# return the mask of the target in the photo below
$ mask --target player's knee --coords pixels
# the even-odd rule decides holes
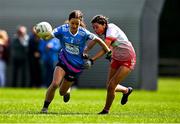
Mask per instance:
[[[52,86],[54,89],[57,89],[59,85],[58,83],[54,83],[53,81]]]

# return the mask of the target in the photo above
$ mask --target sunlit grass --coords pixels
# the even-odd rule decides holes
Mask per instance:
[[[106,90],[104,89],[80,89],[72,90],[71,94],[71,98],[68,103],[64,103],[62,99],[59,95],[57,90],[55,98],[49,108],[49,114],[39,114],[40,110],[42,107],[46,90],[42,88],[38,89],[2,88],[0,90],[0,122],[6,122],[13,123],[11,122],[22,123],[30,123],[34,122],[39,123],[53,123],[57,122],[74,123],[124,123],[128,122],[133,123],[165,123],[180,123],[180,78],[159,78],[158,91],[153,91],[135,90],[130,97],[128,104],[124,105],[125,106],[120,105],[119,101],[122,95],[121,92],[117,94],[114,102],[111,109],[110,114],[106,115],[99,115],[96,113],[100,112],[103,107],[105,102]]]

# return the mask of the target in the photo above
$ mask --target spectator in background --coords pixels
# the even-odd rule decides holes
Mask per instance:
[[[9,40],[7,32],[4,30],[0,30],[0,87],[4,87],[6,84],[5,85],[6,79],[6,70],[7,64],[9,57]]]
[[[17,87],[17,83],[19,82],[22,84],[19,86],[25,87],[26,85],[27,79],[26,81],[27,77],[26,79],[27,73],[26,75],[27,71],[27,64],[28,48],[28,43],[29,37],[27,33],[27,29],[26,27],[21,25],[17,27],[17,31],[12,41],[11,47],[12,53],[12,59],[13,63],[12,67],[13,77],[12,83],[13,81],[13,87]],[[18,76],[22,77],[21,78],[21,80],[18,80]]]
[[[39,49],[41,53],[42,68],[43,74],[43,86],[48,87],[50,84],[53,77],[53,75],[54,69],[57,63],[58,59],[58,53],[61,47],[60,42],[57,38],[53,38],[51,39],[46,41],[41,39]]]
[[[32,33],[30,35],[28,49],[29,66],[30,72],[30,87],[40,87],[42,84],[42,72],[41,70],[40,55],[39,47],[40,43],[40,38],[35,34],[34,29],[33,27],[32,29]]]

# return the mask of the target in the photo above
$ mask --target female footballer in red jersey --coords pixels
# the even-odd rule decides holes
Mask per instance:
[[[112,23],[108,23],[108,19],[104,16],[102,15],[98,15],[94,17],[93,18],[91,22],[94,30],[98,35],[104,35],[106,44],[110,49],[111,47],[112,55],[113,56],[107,56],[107,58],[111,59],[111,62],[108,75],[107,86],[107,92],[106,103],[103,110],[98,114],[108,114],[111,106],[115,97],[115,92],[122,92],[123,94],[121,101],[121,104],[124,105],[128,101],[128,97],[131,93],[133,89],[130,87],[125,87],[119,84],[121,84],[121,83],[128,75],[134,68],[136,61],[136,56],[135,51],[131,43],[125,34],[119,27]],[[90,60],[92,63],[98,58],[105,54],[104,50],[100,50],[95,56],[93,56]],[[91,42],[87,47],[85,51],[86,52],[88,52],[92,47],[95,43],[96,42]]]

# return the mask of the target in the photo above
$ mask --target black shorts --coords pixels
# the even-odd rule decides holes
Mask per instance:
[[[77,78],[78,80],[80,73],[81,75],[81,72],[79,73],[72,72],[72,71],[68,69],[68,67],[62,62],[60,61],[55,65],[61,67],[61,69],[62,67],[65,72],[66,73],[64,78],[69,81],[71,82],[74,81],[72,82],[77,81]]]

